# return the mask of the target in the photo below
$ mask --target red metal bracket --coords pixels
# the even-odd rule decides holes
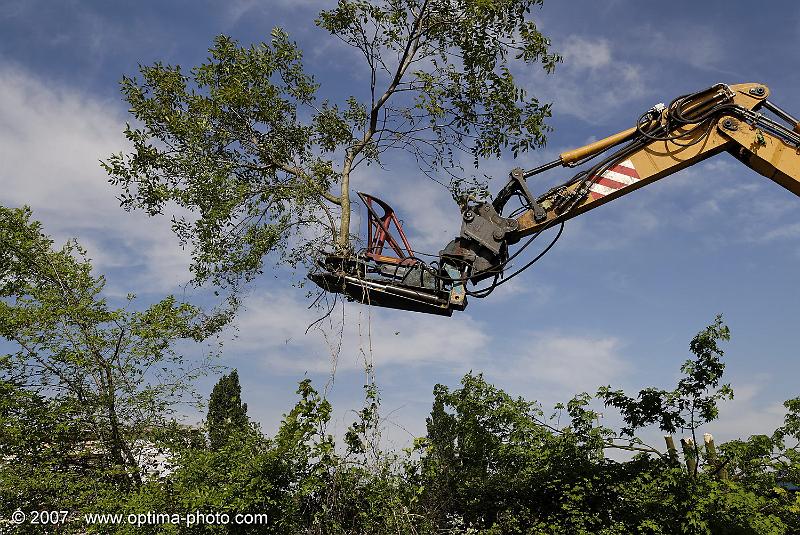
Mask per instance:
[[[406,237],[401,224],[394,211],[388,204],[378,198],[358,191],[358,195],[364,203],[368,212],[368,228],[366,256],[379,262],[397,264],[410,264],[418,262]],[[382,254],[385,245],[389,246],[396,256],[386,256]],[[392,225],[394,225],[397,234],[402,242],[402,247],[392,233]],[[376,210],[376,206],[383,210],[382,216]]]

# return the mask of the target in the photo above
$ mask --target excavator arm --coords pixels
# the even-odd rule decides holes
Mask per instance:
[[[714,104],[722,108],[722,113],[713,114],[702,122],[681,124],[659,139],[648,139],[645,129],[636,127],[583,147],[561,154],[558,164],[570,167],[581,161],[598,155],[611,148],[639,137],[632,147],[623,148],[605,165],[595,165],[590,177],[584,182],[579,181],[550,191],[536,202],[546,210],[546,217],[537,219],[533,208],[517,218],[517,229],[507,236],[508,243],[515,243],[521,238],[577,216],[715,155],[726,151],[752,169],[800,196],[800,126],[794,118],[768,101],[769,91],[764,85],[751,83],[729,86],[719,85],[693,97],[701,103]],[[766,107],[779,112],[779,118],[794,124],[788,128],[756,112]],[[660,126],[668,125],[669,110],[658,107],[653,110],[661,115]],[[563,209],[565,203],[575,203],[570,208]]]
[[[525,247],[543,231],[722,152],[727,152],[752,169],[800,196],[800,121],[768,100],[771,91],[763,84],[750,83],[729,86],[721,83],[699,92],[678,97],[667,106],[659,104],[642,114],[632,128],[560,155],[558,159],[531,170],[513,169],[506,185],[491,202],[470,202],[462,206],[460,236],[451,241],[439,254],[438,259],[429,263],[413,254],[398,218],[387,204],[371,196],[359,194],[368,209],[369,238],[365,248],[354,254],[328,254],[320,264],[320,269],[308,276],[325,290],[345,294],[350,299],[381,306],[445,315],[465,308],[468,296],[485,297],[495,288],[521,271],[509,275],[504,272]],[[580,168],[572,178],[538,196],[533,194],[527,182],[528,178],[557,167]],[[503,215],[511,199],[518,199],[521,206],[509,215]],[[466,288],[487,279],[493,281],[480,290]],[[384,244],[389,244],[397,256],[383,255]],[[509,255],[509,248],[525,238],[526,242]],[[777,120],[763,113],[769,111]]]

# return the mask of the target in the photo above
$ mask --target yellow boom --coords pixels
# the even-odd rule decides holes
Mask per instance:
[[[683,111],[684,115],[702,116],[703,112],[724,102],[730,106],[738,106],[744,114],[718,115],[710,124],[694,123],[684,124],[659,136],[666,139],[650,140],[622,154],[589,178],[589,186],[579,181],[553,190],[537,200],[547,214],[537,222],[531,209],[517,218],[517,229],[507,235],[508,243],[514,243],[523,237],[579,215],[721,152],[728,152],[750,168],[800,196],[800,127],[795,119],[767,101],[770,91],[764,84],[750,83],[730,86],[719,85],[703,93],[694,96],[694,104]],[[655,110],[660,116],[643,127],[635,127],[582,147],[561,154],[559,162],[565,167],[569,167],[632,139],[638,133],[667,123],[669,109]],[[795,123],[793,129],[777,136],[772,121],[755,112],[766,104],[772,109],[777,109],[783,118]],[[569,209],[559,211],[559,206],[565,206],[560,200],[580,195],[581,186],[588,187],[586,194]]]

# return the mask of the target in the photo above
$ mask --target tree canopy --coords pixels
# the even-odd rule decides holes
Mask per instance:
[[[0,480],[25,481],[45,494],[60,486],[54,483],[75,473],[91,473],[119,481],[124,486],[139,484],[148,467],[142,460],[142,441],[167,426],[179,402],[192,402],[193,382],[206,364],[188,359],[175,346],[183,341],[204,340],[210,324],[200,309],[168,296],[141,311],[131,310],[136,298],[130,294],[124,307],[112,308],[103,296],[104,278],[94,276],[87,254],[74,239],[57,250],[27,208],[11,209],[0,206],[0,233],[4,241],[0,253],[0,336],[9,352],[0,356],[0,458],[14,458],[12,465],[5,464]],[[62,499],[71,499],[71,492],[63,489]]]
[[[559,59],[527,14],[543,0],[378,0],[340,0],[335,8],[321,12],[315,24],[360,56],[367,83],[345,96],[323,90],[303,68],[301,50],[282,29],[274,29],[269,42],[246,46],[223,34],[216,38],[206,61],[189,69],[161,63],[140,67],[140,77],[123,77],[122,91],[136,122],[124,130],[133,150],[111,156],[103,163],[112,183],[120,187],[122,206],[156,215],[178,207],[190,213],[173,219],[174,230],[193,253],[192,269],[197,280],[233,285],[259,274],[265,255],[274,251],[287,263],[304,262],[319,249],[350,249],[350,196],[359,166],[380,165],[386,151],[406,151],[426,174],[459,190],[476,179],[463,165],[477,166],[481,158],[498,156],[508,148],[514,155],[544,144],[549,105],[540,102],[519,85],[513,74],[515,67],[538,62],[549,73]]]

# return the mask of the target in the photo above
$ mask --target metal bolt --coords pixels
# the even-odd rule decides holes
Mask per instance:
[[[464,221],[469,222],[470,222],[474,219],[475,215],[473,211],[469,210],[468,209],[465,213],[464,211],[463,217]]]
[[[738,128],[736,124],[733,120],[729,119],[725,119],[723,123],[723,128],[730,130],[735,130]]]
[[[759,97],[764,95],[766,91],[764,87],[762,86],[758,86],[751,88],[749,91],[749,93],[755,96],[759,96]]]
[[[496,241],[500,241],[505,237],[505,233],[503,230],[499,229],[495,229],[493,233],[493,237]]]

